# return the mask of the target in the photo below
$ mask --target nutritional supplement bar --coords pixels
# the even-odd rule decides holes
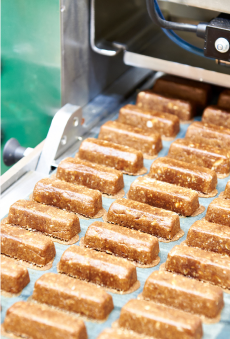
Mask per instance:
[[[207,220],[203,219],[195,222],[190,228],[188,232],[186,242],[188,246],[197,247],[209,251],[216,252],[221,254],[230,256],[230,227],[221,225],[206,221]]]
[[[124,331],[123,329],[117,328],[119,329],[106,329],[96,338],[99,339],[140,339],[143,338],[139,335],[138,334],[134,334],[134,332]]]
[[[196,108],[204,108],[207,104],[211,90],[211,85],[202,82],[194,81],[189,79],[181,78],[170,75],[164,75],[156,80],[153,90],[156,93],[174,97],[177,98],[191,101],[196,104]]]
[[[24,200],[19,200],[11,205],[9,212],[8,218],[8,222],[12,224],[18,225],[30,229],[34,229],[56,238],[67,241],[73,237],[80,232],[80,225],[78,216],[73,213],[70,213],[51,206],[49,206],[32,201]]]
[[[219,148],[207,145],[201,144],[196,143],[186,139],[178,139],[172,143],[169,150],[168,157],[176,159],[182,161],[194,164],[195,165],[208,168],[214,170],[218,174],[228,174],[230,171],[230,162],[228,152],[226,149]]]
[[[131,185],[128,194],[129,199],[130,199],[144,203],[157,207],[173,211],[180,214],[184,216],[190,216],[198,209],[199,205],[198,193],[192,190],[167,183],[163,182],[147,177],[138,177]]]
[[[30,279],[28,271],[26,268],[16,264],[10,259],[4,256],[1,256],[1,290],[12,293],[18,293],[22,291],[24,287],[26,287],[30,281]]]
[[[218,101],[218,106],[226,109],[230,109],[230,90],[228,89],[224,90],[219,96]]]
[[[98,190],[103,193],[113,195],[119,192],[124,186],[123,175],[120,171],[101,165],[91,163],[88,161],[81,160],[79,159],[67,158],[59,164],[56,175],[58,179],[73,183],[74,184],[84,185],[85,186],[92,189]]]
[[[104,320],[114,308],[112,296],[103,290],[93,286],[84,281],[80,281],[62,274],[46,273],[39,278],[35,283],[32,298],[38,302],[57,307],[64,310],[74,312],[93,319],[100,320]]]
[[[35,186],[33,193],[33,199],[38,202],[43,204],[56,206],[56,207],[91,217],[97,214],[102,208],[102,194],[95,190],[90,189],[86,187],[73,184],[59,180],[49,178],[40,180]]]
[[[230,226],[230,200],[226,199],[218,198],[216,198],[209,204],[205,218],[208,221],[213,223],[220,224],[228,226]]]
[[[119,326],[128,330],[131,330],[140,334],[155,337],[153,338],[172,339],[201,339],[203,334],[201,320],[197,316],[186,313],[180,310],[173,309],[166,306],[152,303],[142,300],[138,300],[132,299],[122,308],[119,320]]]
[[[23,260],[38,266],[44,266],[53,260],[56,254],[55,248],[54,244],[52,240],[40,234],[28,231],[22,228],[5,224],[1,224],[1,253],[5,255],[19,260]]]
[[[108,253],[112,253],[118,256],[133,260],[141,264],[149,264],[153,262],[157,257],[159,252],[159,244],[157,238],[147,234],[138,232],[138,231],[107,223],[96,221],[89,226],[85,235],[84,240],[84,245],[87,247]]]
[[[88,138],[83,141],[79,149],[79,155],[80,159],[87,160],[91,162],[115,168],[115,169],[123,171],[130,173],[135,173],[143,168],[143,155],[141,152],[129,147],[120,145],[110,142],[96,139],[92,138]]]
[[[146,204],[138,202],[128,199],[118,199],[111,204],[108,212],[107,217],[108,222],[116,224],[130,228],[153,235],[167,239],[172,239],[180,230],[180,222],[179,217],[176,213],[169,211],[150,206]]]
[[[158,112],[154,109],[155,110],[144,109],[139,107],[135,105],[130,105],[130,104],[121,108],[119,112],[118,122],[141,128],[153,133],[157,132],[166,137],[171,137],[169,138],[175,137],[178,133],[180,129],[180,123],[179,118],[174,115],[162,112]]]
[[[181,274],[190,277],[200,280],[206,281],[230,290],[230,258],[226,256],[221,255],[217,253],[210,252],[197,248],[186,246],[180,245],[182,246],[175,246],[169,253],[165,265],[166,270]]]
[[[196,121],[189,126],[187,130],[185,138],[197,143],[201,143],[216,147],[229,148],[230,148],[230,129],[220,126]]]
[[[149,176],[152,178],[180,186],[192,189],[207,194],[211,192],[216,188],[217,182],[217,176],[215,172],[209,169],[174,159],[166,157],[162,157],[164,158],[159,158],[154,161],[151,166]]]
[[[230,129],[230,107],[227,109],[221,108],[217,106],[208,106],[204,111],[202,117],[202,121],[203,123],[214,124],[216,125],[225,127]]]
[[[213,318],[219,314],[224,305],[223,296],[223,292],[221,288],[213,285],[168,272],[164,271],[154,271],[148,278],[145,283],[142,295],[145,300],[149,300],[189,312],[206,316],[206,317]]]
[[[79,279],[84,280],[103,286],[110,288],[115,289],[122,291],[126,291],[130,289],[137,280],[136,267],[132,264],[128,262],[123,259],[112,256],[105,253],[101,253],[74,245],[68,248],[63,254],[59,263],[59,272],[72,276]]]
[[[3,324],[5,332],[21,337],[35,339],[58,339],[62,338],[69,339],[87,339],[87,334],[84,322],[76,317],[57,310],[55,310],[44,305],[37,304],[21,301],[12,305],[7,311],[5,319]]]
[[[224,195],[223,195],[225,199],[230,199],[230,181],[228,181],[225,188]]]
[[[135,127],[115,121],[108,121],[101,127],[99,137],[100,140],[104,140],[118,144],[119,144],[133,148],[151,156],[157,155],[162,148],[162,143],[160,134],[156,132],[150,132],[140,128]]]
[[[194,108],[191,102],[183,100],[173,98],[154,93],[155,92],[149,91],[141,91],[137,96],[137,98],[136,105],[140,108],[151,110],[154,110],[160,112],[168,113],[176,115],[179,119],[183,121],[187,121],[192,119],[194,115]]]

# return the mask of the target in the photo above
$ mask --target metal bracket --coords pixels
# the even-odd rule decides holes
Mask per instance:
[[[42,173],[47,175],[50,173],[52,162],[62,154],[77,141],[82,133],[81,122],[82,124],[82,109],[78,106],[67,104],[56,113],[53,119],[39,160],[37,165],[36,172]]]
[[[91,0],[90,15],[90,43],[92,48],[96,53],[107,56],[114,56],[118,54],[123,48],[115,46],[113,43],[106,41],[100,41],[96,46],[95,37],[95,1],[97,0]]]

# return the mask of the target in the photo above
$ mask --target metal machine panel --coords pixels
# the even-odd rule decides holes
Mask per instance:
[[[230,13],[230,2],[225,0],[201,0],[203,1],[197,0],[159,0],[162,2],[171,2],[185,5],[190,6],[211,10],[215,11],[220,12]]]

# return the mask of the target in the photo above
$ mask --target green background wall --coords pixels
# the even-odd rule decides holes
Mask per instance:
[[[61,102],[61,77],[60,70],[61,66],[60,49],[60,17],[59,0],[1,0],[2,24],[2,31],[1,80],[2,100],[1,104],[2,124],[2,150],[8,138],[15,137],[25,147],[34,147],[45,138],[52,118],[56,111],[60,108]],[[4,173],[9,167],[4,165],[1,156],[1,173]]]

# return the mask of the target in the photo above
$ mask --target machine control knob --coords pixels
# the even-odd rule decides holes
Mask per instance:
[[[227,39],[223,38],[218,38],[215,42],[215,47],[218,52],[222,53],[226,53],[229,49],[229,41]]]
[[[27,155],[33,150],[32,148],[28,148],[22,147],[19,143],[15,138],[12,138],[8,140],[4,147],[3,152],[3,160],[6,166],[10,166],[14,164]]]

